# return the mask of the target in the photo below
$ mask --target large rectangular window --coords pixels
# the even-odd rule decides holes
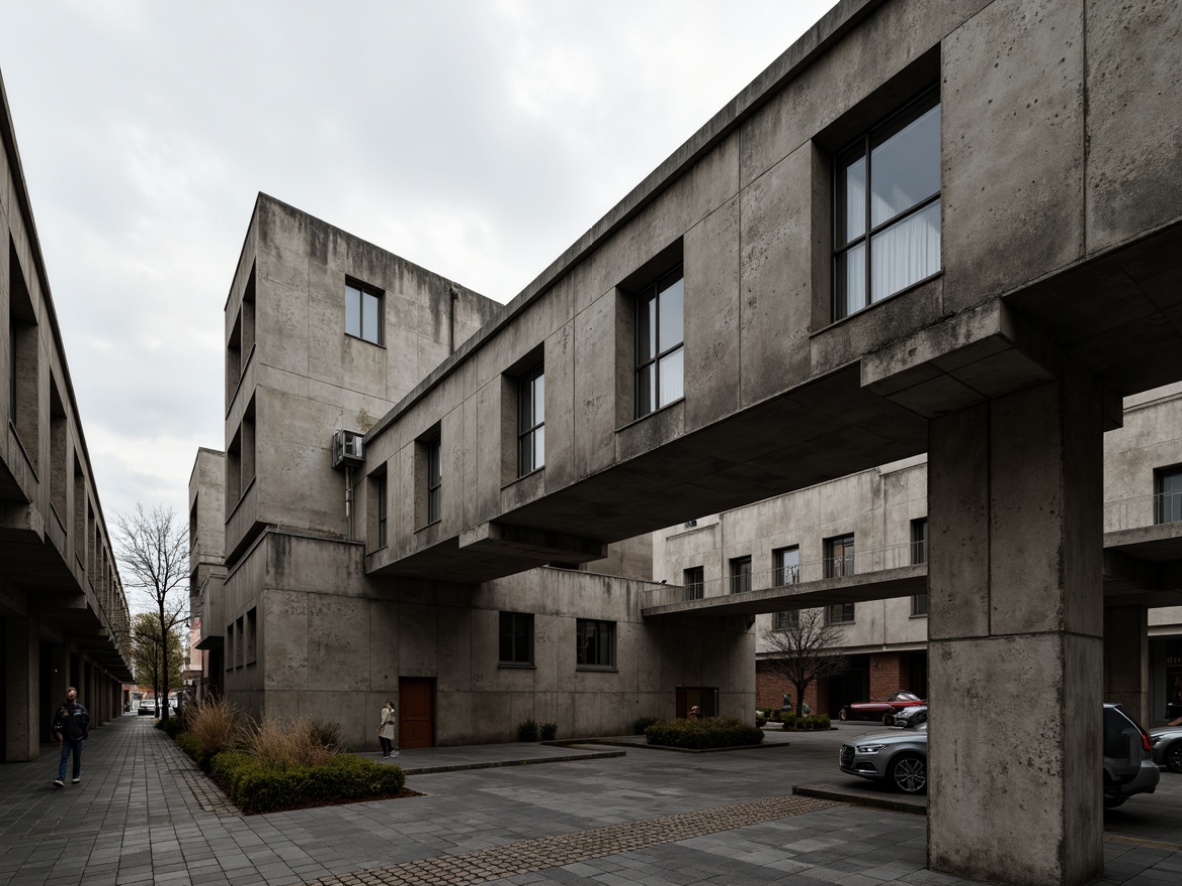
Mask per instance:
[[[773,551],[773,568],[774,582],[776,586],[784,586],[798,583],[800,579],[800,563],[799,548],[795,546],[784,548]]]
[[[531,614],[501,611],[499,615],[499,661],[501,665],[518,666],[526,666],[534,664],[534,616]]]
[[[752,590],[752,560],[750,556],[733,558],[730,562],[731,582],[731,593],[742,593]]]
[[[700,566],[687,569],[683,571],[683,584],[685,591],[685,600],[691,600],[702,599],[704,595],[704,567]]]
[[[850,576],[854,574],[854,534],[840,536],[824,540],[824,578],[833,578]]]
[[[851,623],[855,621],[855,603],[840,603],[830,605],[827,609],[827,621],[832,624],[841,623]]]
[[[1173,522],[1182,520],[1182,466],[1168,469],[1155,471],[1155,522],[1159,524]]]
[[[379,291],[347,279],[345,287],[345,330],[346,334],[377,344],[382,343],[381,322],[381,311],[382,295]]]
[[[436,438],[425,443],[426,464],[427,516],[427,523],[433,523],[441,520],[442,449],[441,444],[441,438]]]
[[[682,270],[677,268],[637,294],[636,343],[636,417],[641,417],[666,406],[684,397],[684,283]]]
[[[938,90],[932,90],[862,136],[835,158],[834,235],[834,319],[840,319],[908,287],[941,270],[941,225],[940,108]]]
[[[545,462],[544,393],[544,368],[540,365],[520,378],[518,386],[518,475],[523,476],[543,467]]]
[[[576,624],[577,640],[577,663],[579,667],[614,669],[616,665],[615,640],[615,622],[579,619]]]

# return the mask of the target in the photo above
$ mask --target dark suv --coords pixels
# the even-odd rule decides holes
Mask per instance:
[[[896,730],[868,735],[842,745],[838,765],[843,772],[877,780],[885,780],[898,790],[908,793],[924,793],[927,789],[927,723],[914,730]],[[1119,806],[1132,794],[1154,792],[1161,773],[1152,757],[1152,748],[1148,734],[1116,704],[1103,705],[1103,737],[1104,805],[1109,808]]]

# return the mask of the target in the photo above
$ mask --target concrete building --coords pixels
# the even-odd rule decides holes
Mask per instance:
[[[667,583],[655,592],[650,605],[794,585],[803,592],[810,583],[843,578],[844,570],[868,580],[885,571],[927,564],[927,458],[917,457],[858,473],[663,531],[655,536],[655,577]],[[1182,517],[1182,386],[1172,385],[1126,399],[1123,426],[1104,435],[1104,545],[1110,571],[1117,577],[1127,571],[1127,556],[1159,562],[1177,560]],[[900,688],[928,696],[927,595],[919,594],[875,600],[862,598],[831,604],[826,619],[839,626],[840,642],[833,652],[846,656],[848,671],[811,686],[804,699],[813,709],[836,717],[845,703],[882,698]],[[1130,613],[1110,603],[1107,618],[1134,617],[1144,641],[1115,650],[1119,660],[1105,663],[1104,698],[1120,701],[1145,724],[1157,724],[1182,715],[1182,592],[1163,593],[1157,602],[1175,602],[1170,606],[1136,607]],[[784,650],[773,638],[792,616],[773,612],[758,617],[757,705],[776,708],[793,688],[773,666]]]
[[[7,100],[0,79],[0,310],[9,319],[0,336],[4,382],[0,387],[0,413],[8,417],[0,452],[0,673],[0,762],[36,760],[42,743],[52,741],[51,719],[69,684],[76,686],[96,725],[123,713],[123,683],[131,681],[128,609],[97,492],[21,164]]]
[[[553,601],[543,563],[595,564],[626,539],[927,453],[928,559],[808,583],[644,607],[628,632],[643,639],[700,630],[701,643],[672,640],[665,648],[710,650],[722,712],[754,699],[753,677],[729,676],[723,662],[754,654],[748,619],[781,609],[928,594],[929,698],[946,713],[931,724],[929,862],[932,869],[1014,883],[1087,883],[1103,870],[1099,723],[1106,664],[1142,659],[1117,652],[1144,645],[1144,613],[1178,588],[1176,558],[1146,556],[1134,538],[1109,555],[1104,530],[1104,435],[1123,423],[1122,400],[1182,380],[1182,124],[1171,103],[1182,67],[1182,6],[1161,0],[1125,7],[1074,0],[844,0],[503,308],[262,198],[227,303],[225,690],[271,711],[364,715],[397,679],[403,718],[434,688],[442,722],[446,684],[466,703],[482,699],[475,612],[495,612],[512,658],[517,614],[532,616],[535,641],[547,624],[531,607]],[[572,684],[590,694],[690,686],[677,658],[634,669],[639,682],[622,687],[594,673],[625,628],[598,615],[608,601],[581,572],[562,579],[586,589],[551,614]],[[998,721],[984,742],[975,713],[1021,694],[1027,719]],[[1028,718],[1041,723],[1037,755],[1013,753],[1029,744]],[[340,438],[335,475],[329,429],[364,433]],[[833,561],[847,559],[841,536],[831,536]],[[497,691],[512,691],[507,669],[497,668]]]

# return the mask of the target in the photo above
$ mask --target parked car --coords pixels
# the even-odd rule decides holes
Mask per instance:
[[[905,691],[897,691],[881,701],[874,701],[855,703],[844,706],[839,713],[839,719],[844,721],[853,719],[872,720],[881,720],[886,724],[885,717],[905,708],[918,705],[925,705],[926,701],[914,693]]]
[[[928,721],[928,705],[914,705],[892,713],[884,714],[883,721],[885,725],[906,728],[915,727]]]
[[[1170,726],[1157,727],[1149,730],[1154,762],[1176,773],[1182,773],[1182,724]]]
[[[928,786],[927,768],[928,726],[926,722],[911,730],[870,734],[842,744],[839,756],[839,768],[845,773],[875,780],[884,780],[897,790],[911,794],[925,793]],[[1149,735],[1117,705],[1105,703],[1103,707],[1103,735],[1104,805],[1109,808],[1121,805],[1128,797],[1138,793],[1153,793],[1160,778],[1160,773],[1154,760]]]
[[[145,697],[140,700],[137,710],[140,716],[146,715],[151,716],[155,716],[157,712],[156,709],[156,699]]]

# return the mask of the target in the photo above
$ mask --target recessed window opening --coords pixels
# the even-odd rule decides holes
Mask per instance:
[[[685,569],[683,573],[683,585],[685,593],[685,600],[691,600],[702,599],[704,596],[704,566],[698,566],[689,569]]]
[[[345,334],[377,344],[381,344],[381,310],[382,294],[377,290],[359,283],[347,280],[345,287]]]
[[[852,576],[854,572],[854,534],[840,536],[824,540],[824,578],[834,578]]]
[[[745,557],[731,559],[731,593],[744,593],[752,589],[752,559],[749,555]]]
[[[503,665],[532,665],[534,661],[534,618],[532,614],[501,611],[499,615],[499,662]]]
[[[796,545],[773,551],[773,559],[774,581],[776,586],[783,586],[799,583],[800,579],[800,562],[799,549]]]
[[[1182,520],[1182,466],[1155,471],[1155,523],[1160,524],[1174,522]]]
[[[684,284],[682,268],[677,268],[637,294],[635,415],[640,417],[660,409],[684,397]]]
[[[441,518],[442,449],[440,437],[425,443],[427,476],[427,523],[438,522]]]
[[[545,404],[544,369],[540,364],[520,378],[518,388],[518,475],[523,476],[543,467],[545,463],[545,441],[544,410]]]
[[[841,319],[939,272],[941,264],[940,104],[938,90],[933,89],[864,135],[835,157],[834,238],[834,320]]]
[[[576,623],[577,641],[577,664],[582,667],[595,668],[615,668],[615,623],[608,621],[578,619]]]
[[[928,562],[928,522],[927,517],[911,521],[911,542],[910,546],[911,564],[924,564]]]

